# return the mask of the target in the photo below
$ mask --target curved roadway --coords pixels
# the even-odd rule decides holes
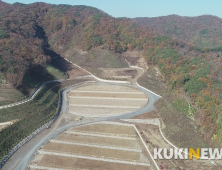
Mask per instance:
[[[144,107],[139,109],[139,110],[124,114],[116,116],[112,116],[100,118],[98,118],[93,121],[86,121],[71,123],[63,126],[48,134],[42,139],[34,146],[32,148],[22,159],[20,163],[16,166],[15,170],[26,170],[29,163],[32,160],[33,156],[37,150],[49,140],[49,139],[54,138],[59,134],[68,129],[74,127],[98,121],[114,120],[119,119],[126,119],[132,117],[154,110],[154,104],[161,96],[158,95],[141,86],[136,82],[137,86],[135,85],[130,85],[129,82],[123,81],[119,81],[105,80],[98,78],[86,70],[75,64],[71,62],[69,63],[71,63],[78,67],[87,73],[98,81],[97,83],[106,84],[122,85],[135,88],[142,91],[148,96],[149,100],[149,101]],[[67,109],[67,102],[68,104],[67,96],[67,92],[71,90],[72,88],[76,86],[77,85],[73,85],[64,89],[62,93],[63,98],[62,105],[61,113],[65,113]],[[54,81],[50,81],[42,84],[33,94],[29,99],[28,101],[33,99],[34,97],[38,92],[44,84]],[[63,79],[61,80],[54,80],[57,81],[64,81],[68,79]],[[19,102],[14,105],[18,104],[22,104],[24,102]],[[91,82],[84,82],[81,84],[89,83]],[[143,69],[138,67],[134,67],[138,69]],[[129,67],[133,67],[135,66],[131,66]],[[14,106],[13,104],[10,106]]]
[[[124,114],[117,116],[113,116],[101,118],[98,118],[94,121],[89,121],[77,122],[65,125],[66,126],[61,127],[53,132],[52,132],[47,135],[34,146],[33,147],[26,155],[17,166],[16,170],[24,170],[26,169],[34,154],[40,147],[46,143],[49,139],[54,138],[59,134],[68,129],[74,127],[98,121],[114,120],[119,119],[125,119],[139,115],[144,113],[150,111],[154,110],[154,104],[160,97],[152,92],[149,91],[144,88],[137,86],[125,84],[126,86],[133,87],[142,91],[148,96],[149,100],[149,102],[142,108],[136,111],[130,113]],[[69,91],[71,87],[63,91],[64,101],[63,99],[62,108],[63,111],[66,110],[67,104],[67,91]],[[101,83],[104,84],[108,84],[123,85],[123,83]]]

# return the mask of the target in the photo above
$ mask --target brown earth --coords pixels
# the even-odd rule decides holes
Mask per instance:
[[[160,118],[160,117],[156,111],[150,111],[152,112],[148,112],[137,116],[130,118],[133,119],[149,119]]]
[[[83,90],[90,91],[101,91],[101,92],[105,91],[120,92],[138,92],[143,93],[137,89],[123,85],[114,85],[106,84],[104,87],[104,84],[92,84],[90,85],[86,85],[78,88],[73,91],[85,91]]]
[[[83,126],[75,128],[72,128],[68,131],[85,131],[89,132],[104,133],[114,134],[115,135],[120,134],[133,136],[137,136],[137,135],[133,127],[129,126],[120,126],[108,124],[95,124],[93,125]]]
[[[219,165],[217,166],[212,165],[210,160],[195,160],[197,159],[189,160],[177,160],[173,159],[169,160],[163,159],[165,160],[159,160],[158,158],[157,163],[158,165],[163,167],[164,169],[171,170],[193,170],[197,168],[197,166],[199,170],[219,170],[222,166]],[[155,148],[164,148],[164,147],[168,148],[172,148],[172,146],[167,143],[160,134],[158,126],[153,125],[137,124],[136,125],[139,131],[143,132],[143,139],[146,141],[148,141],[147,145],[152,154],[153,154],[154,147]]]
[[[129,108],[131,109],[126,108],[120,109],[122,108],[104,108],[86,107],[70,106],[69,107],[69,112],[73,114],[71,115],[74,115],[78,113],[78,115],[82,115],[86,114],[91,116],[98,117],[102,115],[111,115],[109,114],[115,115],[123,113],[128,113],[134,110],[136,110],[136,107],[135,109]]]
[[[119,92],[115,93],[116,92],[110,93],[101,93],[85,92],[80,92],[82,93],[76,92],[70,92],[70,95],[73,96],[80,96],[87,97],[85,96],[90,97],[105,97],[120,98],[146,98],[146,95],[144,94],[136,94],[130,93],[132,94],[122,93],[117,93]]]
[[[101,161],[91,160],[76,158],[63,157],[59,156],[49,155],[44,155],[43,159],[40,161],[40,165],[44,165],[47,167],[64,168],[68,168],[73,169],[73,167],[82,169],[99,170],[97,169],[116,170],[149,170],[149,167],[145,166],[139,166],[116,163],[106,162]]]
[[[98,106],[102,105],[107,106],[117,106],[133,107],[137,107],[139,108],[143,106],[147,103],[147,100],[121,100],[115,99],[117,100],[109,99],[104,99],[88,98],[69,98],[69,104],[72,105],[87,105]]]
[[[111,146],[131,148],[137,148],[138,144],[137,140],[122,139],[112,138],[101,137],[85,136],[80,135],[66,134],[64,133],[58,137],[58,140],[70,142],[86,143],[91,144],[96,144],[104,146]]]
[[[85,146],[72,145],[68,144],[56,143],[52,143],[50,142],[43,147],[42,150],[50,152],[54,152],[71,154],[84,155],[96,157],[101,157],[108,158],[125,160],[132,161],[137,160],[135,161],[140,161],[140,153],[138,152],[126,151],[109,149],[101,148],[97,148]]]

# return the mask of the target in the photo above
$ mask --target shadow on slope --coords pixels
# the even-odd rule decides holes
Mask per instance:
[[[60,54],[57,53],[50,49],[46,48],[44,48],[44,50],[45,54],[51,57],[51,65],[59,70],[63,72],[66,72],[72,69],[72,65],[63,58],[62,58]]]
[[[16,88],[24,94],[24,95],[28,96],[30,94],[31,90],[32,89],[37,88],[37,86],[46,81],[55,80],[53,76],[50,74],[48,72],[43,66],[39,65],[37,65],[27,70],[24,75],[22,82],[23,83]]]

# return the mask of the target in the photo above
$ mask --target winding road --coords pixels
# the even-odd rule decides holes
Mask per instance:
[[[95,122],[112,120],[121,119],[126,119],[154,110],[154,103],[162,96],[160,96],[149,90],[141,86],[136,82],[137,85],[130,85],[129,82],[120,81],[120,82],[116,81],[106,80],[101,79],[95,76],[89,72],[77,65],[73,63],[71,64],[73,64],[91,75],[96,81],[87,82],[83,82],[83,84],[92,83],[117,85],[130,87],[135,88],[142,91],[148,96],[149,100],[145,106],[136,111],[116,116],[112,116],[94,119],[93,121],[85,120],[81,122],[76,122],[68,124],[65,125],[57,129],[54,129],[48,134],[34,145],[22,159],[15,167],[16,170],[26,170],[27,166],[32,159],[36,151],[49,140],[56,137],[57,135],[70,128],[75,127],[82,125],[84,125]],[[68,101],[67,96],[67,92],[71,90],[73,88],[75,88],[75,84],[74,86],[68,87],[63,90],[62,94],[63,98],[61,110],[61,118],[63,115],[63,113],[65,113],[67,109],[67,105]],[[34,94],[38,93],[38,90],[41,89],[41,85],[38,89]],[[141,68],[133,66],[132,66],[130,67],[135,67],[135,69],[143,69]],[[29,99],[29,100],[33,98],[33,96]],[[61,81],[65,81],[63,80],[58,80]]]
[[[140,87],[126,84],[128,85],[125,86],[133,87],[138,89],[142,91],[149,97],[149,101],[146,105],[146,106],[136,111],[129,113],[117,116],[113,116],[102,118],[98,118],[94,121],[87,121],[79,122],[68,124],[58,129],[51,133],[46,136],[35,145],[26,155],[18,165],[16,169],[17,170],[25,170],[30,161],[31,161],[32,157],[36,151],[37,150],[49,140],[49,139],[54,138],[59,134],[68,129],[74,127],[82,125],[87,124],[94,122],[120,119],[127,119],[144,113],[150,111],[154,110],[154,105],[153,107],[154,102],[160,98],[160,97]],[[62,109],[66,109],[65,107],[68,105],[64,104],[63,103],[67,103],[66,98],[65,96],[62,106]],[[118,84],[119,83],[105,83],[108,84],[123,85],[122,83]],[[67,94],[67,91],[70,89],[68,89],[63,92],[63,96]]]

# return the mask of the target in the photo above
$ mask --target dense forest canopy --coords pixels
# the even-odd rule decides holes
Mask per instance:
[[[43,3],[35,3],[28,5],[17,3],[11,5],[0,1],[0,69],[5,78],[16,87],[21,85],[23,77],[28,71],[37,66],[46,67],[50,59],[46,52],[49,49],[58,53],[62,53],[69,49],[76,48],[86,51],[102,45],[108,49],[120,54],[128,50],[134,50],[143,51],[147,64],[157,65],[167,81],[167,83],[171,90],[178,89],[182,89],[198,106],[203,112],[202,116],[201,129],[206,140],[210,141],[213,135],[222,144],[222,85],[221,50],[222,34],[221,30],[222,22],[220,18],[209,16],[204,16],[192,18],[186,17],[173,16],[154,18],[140,18],[136,19],[122,18],[114,18],[110,16],[102,11],[92,7],[82,6],[58,5],[54,5]]]
[[[166,16],[151,18],[146,17],[142,18],[135,18],[135,20],[139,25],[144,26],[149,30],[155,30],[155,32],[164,35],[177,38],[185,41],[194,45],[195,46],[202,48],[206,47],[209,48],[217,47],[222,45],[222,19],[218,17],[214,16],[206,15],[195,17],[183,17],[176,15],[168,15],[170,16]]]

